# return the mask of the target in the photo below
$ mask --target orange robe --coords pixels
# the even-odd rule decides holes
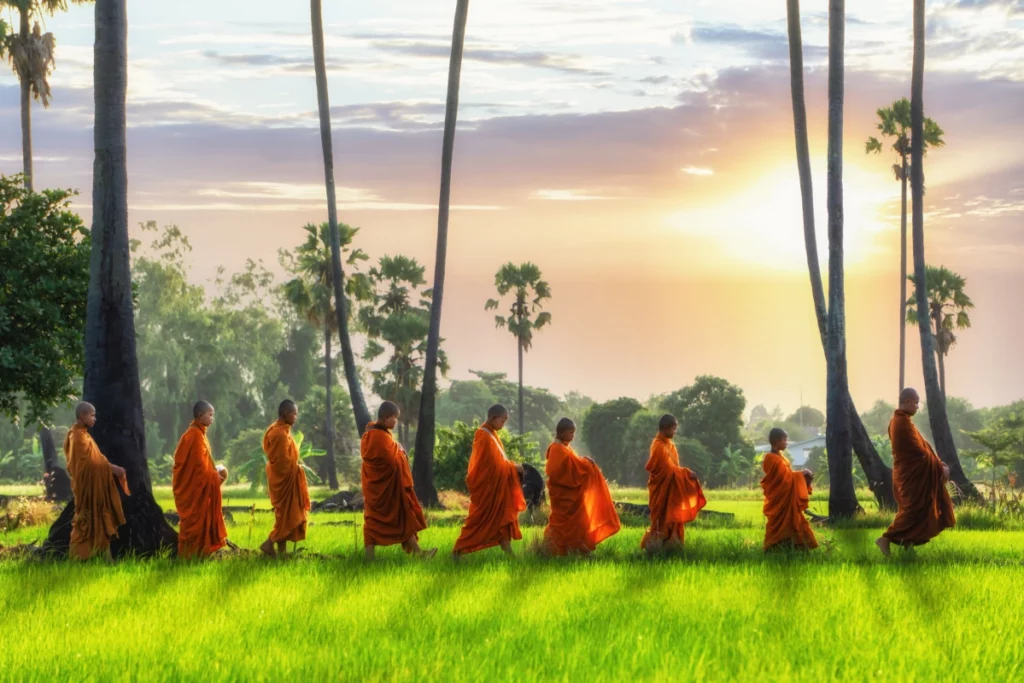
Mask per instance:
[[[361,439],[361,483],[364,500],[364,545],[386,546],[401,543],[408,553],[407,542],[418,538],[417,533],[428,526],[414,489],[414,484],[406,454],[389,430],[381,424],[369,423]]]
[[[119,483],[127,496],[128,492],[126,483],[116,478],[109,462],[101,452],[86,428],[76,424],[69,430],[64,443],[67,471],[70,476],[75,508],[69,550],[69,555],[83,560],[88,559],[95,553],[104,553],[109,547],[111,538],[117,536],[117,529],[126,522],[118,489]]]
[[[592,552],[597,544],[618,532],[621,525],[605,479],[597,465],[577,455],[571,447],[559,441],[554,441],[547,450],[545,472],[548,478],[550,510],[549,522],[544,532],[545,545],[552,554],[563,555],[573,551]]]
[[[763,512],[767,518],[765,538],[763,546],[766,551],[775,546],[785,542],[791,541],[794,547],[813,549],[819,547],[809,522],[803,513],[808,507],[811,490],[803,473],[793,471],[787,458],[777,453],[771,452],[764,456],[762,465],[765,475],[760,483],[765,497]]]
[[[681,544],[684,538],[684,525],[694,520],[701,509],[705,508],[706,502],[701,486],[690,469],[680,466],[678,452],[673,441],[660,434],[651,443],[649,460],[645,468],[649,473],[648,484],[651,525],[641,540],[641,547],[646,550],[651,542],[664,542],[677,538]]]
[[[179,516],[178,557],[185,558],[209,555],[226,545],[227,535],[222,510],[221,480],[213,462],[210,445],[206,436],[207,427],[194,420],[180,439],[175,452],[172,479],[172,488],[177,512]]]
[[[297,446],[290,433],[290,425],[279,419],[266,430],[263,440],[263,448],[268,461],[266,468],[268,491],[275,514],[275,524],[270,535],[270,540],[274,542],[291,541],[296,542],[306,539],[307,512],[311,509],[305,472],[299,464],[299,452]]]
[[[466,479],[471,499],[469,512],[453,550],[456,553],[470,553],[495,546],[505,541],[518,540],[522,538],[518,523],[518,514],[526,509],[526,504],[515,465],[507,459],[497,434],[486,423],[476,431]]]
[[[938,535],[942,530],[955,526],[955,518],[952,501],[945,485],[945,477],[941,461],[917,429],[908,413],[898,409],[890,423],[889,434],[892,445],[894,490],[898,511],[894,521],[883,535],[893,543],[922,545]]]

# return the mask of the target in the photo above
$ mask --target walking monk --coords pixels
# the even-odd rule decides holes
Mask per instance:
[[[547,553],[554,555],[565,555],[571,552],[590,553],[602,541],[617,533],[621,527],[607,484],[599,468],[591,458],[578,456],[570,445],[575,436],[576,426],[571,419],[562,418],[556,428],[556,439],[549,447],[546,454],[546,471],[550,505],[549,521],[544,533],[544,546]]]
[[[876,542],[883,555],[890,556],[890,544],[895,543],[907,549],[927,543],[945,529],[955,526],[955,517],[951,498],[945,486],[950,473],[948,466],[943,463],[917,429],[911,418],[917,413],[920,401],[918,393],[912,387],[901,391],[899,405],[889,426],[889,436],[892,444],[894,489],[898,511],[893,523]]]
[[[377,421],[368,424],[361,440],[361,483],[364,500],[364,541],[366,560],[373,560],[376,546],[400,545],[405,552],[430,558],[437,553],[436,547],[424,552],[418,544],[418,532],[426,528],[427,523],[416,495],[406,453],[390,432],[397,424],[401,411],[395,403],[385,401],[379,408]]]
[[[770,452],[764,455],[762,466],[765,475],[760,483],[765,497],[763,512],[767,519],[764,546],[766,552],[774,548],[789,547],[808,549],[818,548],[818,543],[804,512],[808,508],[813,476],[809,470],[793,470],[788,459],[782,454],[788,446],[788,435],[783,429],[773,428],[769,434]]]
[[[188,558],[209,556],[227,544],[227,534],[222,511],[221,485],[226,477],[226,470],[219,470],[215,467],[206,433],[214,418],[214,407],[208,402],[198,401],[193,408],[194,420],[180,439],[175,452],[172,479],[172,488],[177,512],[180,517],[178,539],[178,558]]]
[[[68,473],[70,477],[75,509],[70,540],[69,555],[85,561],[96,554],[103,554],[107,560],[111,560],[110,539],[117,536],[117,529],[126,522],[117,488],[119,484],[127,496],[129,494],[125,469],[108,462],[87,430],[96,424],[96,411],[93,405],[82,401],[75,408],[76,421],[67,434],[64,445]]]
[[[658,434],[652,442],[649,459],[645,469],[649,472],[648,490],[651,525],[641,540],[641,547],[649,553],[654,553],[664,549],[681,549],[684,541],[684,525],[694,520],[701,509],[705,508],[706,502],[702,489],[692,471],[680,465],[677,448],[672,440],[678,430],[678,421],[671,413],[660,417]]]
[[[469,512],[453,550],[453,555],[457,560],[463,555],[498,545],[509,556],[513,555],[510,541],[522,539],[517,517],[527,506],[519,483],[523,467],[507,459],[498,434],[508,420],[508,410],[499,403],[488,410],[486,422],[476,431],[466,478],[471,500]]]
[[[260,547],[261,552],[271,557],[285,553],[288,541],[297,542],[305,539],[307,519],[310,503],[305,473],[299,463],[299,454],[297,446],[291,435],[291,428],[297,420],[298,412],[296,404],[290,400],[284,400],[279,407],[279,418],[264,432],[263,449],[268,461],[266,468],[268,490],[275,516],[275,524],[268,538]]]

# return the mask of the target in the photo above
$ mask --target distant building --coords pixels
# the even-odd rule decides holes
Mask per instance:
[[[821,434],[804,441],[789,443],[786,453],[790,459],[793,466],[802,466],[806,464],[812,449],[825,447],[825,435]],[[754,447],[757,452],[762,454],[770,451],[772,447],[768,444],[759,444]]]

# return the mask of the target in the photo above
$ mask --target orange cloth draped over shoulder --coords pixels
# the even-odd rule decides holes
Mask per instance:
[[[266,468],[268,491],[275,514],[275,523],[270,535],[270,540],[276,543],[286,541],[298,542],[306,538],[307,513],[310,509],[310,501],[305,473],[299,463],[299,453],[297,445],[291,435],[290,425],[279,419],[266,430],[263,441],[263,448],[268,461]]]
[[[126,522],[118,489],[119,483],[126,495],[130,494],[126,482],[115,477],[110,464],[84,426],[75,425],[69,430],[64,443],[64,448],[75,506],[69,550],[69,555],[84,560],[96,553],[104,553],[109,547],[111,538],[117,536],[117,529]]]
[[[760,483],[765,497],[763,512],[767,518],[765,538],[763,546],[766,551],[775,546],[791,541],[794,547],[813,549],[819,546],[809,522],[803,513],[808,507],[811,490],[802,472],[793,471],[787,458],[777,453],[771,452],[764,455],[762,467],[765,474]]]
[[[889,434],[892,445],[894,490],[898,511],[894,521],[883,535],[893,543],[920,545],[925,544],[945,529],[956,525],[952,501],[945,485],[945,477],[941,460],[916,428],[909,414],[901,410],[897,410],[890,424]]]
[[[222,511],[221,481],[212,458],[211,448],[206,435],[207,427],[194,420],[191,425],[181,437],[175,451],[172,478],[172,487],[176,509],[180,518],[178,540],[178,557],[185,558],[210,555],[226,545],[227,534]]]
[[[418,539],[417,533],[428,526],[414,489],[414,484],[406,454],[400,445],[385,426],[370,422],[361,439],[361,484],[364,501],[364,545],[386,546]]]
[[[570,552],[591,552],[600,542],[620,531],[621,524],[604,477],[596,464],[577,455],[571,447],[559,441],[554,441],[547,450],[545,472],[548,478],[550,511],[549,520],[544,532],[545,545],[551,554],[564,555]]]
[[[682,544],[684,537],[684,525],[694,520],[707,502],[700,485],[692,471],[685,467],[680,466],[677,448],[671,440],[660,433],[651,443],[649,459],[645,469],[649,472],[648,488],[651,525],[641,540],[641,547],[646,550],[652,542],[663,542],[677,539]]]
[[[469,512],[453,550],[454,553],[469,553],[493,547],[505,541],[520,540],[522,536],[518,523],[518,514],[526,509],[526,504],[515,465],[507,459],[498,436],[490,426],[485,424],[476,431],[466,479],[471,499]]]

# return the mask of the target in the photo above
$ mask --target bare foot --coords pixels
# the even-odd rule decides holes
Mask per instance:
[[[462,553],[457,551],[453,551],[452,556],[453,561],[457,563],[460,563],[462,559]]]
[[[268,538],[259,548],[262,553],[266,556],[272,558],[276,558],[276,553],[274,549],[274,545],[272,541]]]
[[[375,547],[372,545],[366,545],[364,548],[364,560],[369,563],[375,559]]]
[[[422,559],[427,560],[432,559],[437,553],[438,549],[436,547],[425,550],[421,550],[418,554]]]
[[[883,536],[876,539],[875,543],[881,552],[885,557],[891,557],[890,547],[891,543],[889,539]]]

